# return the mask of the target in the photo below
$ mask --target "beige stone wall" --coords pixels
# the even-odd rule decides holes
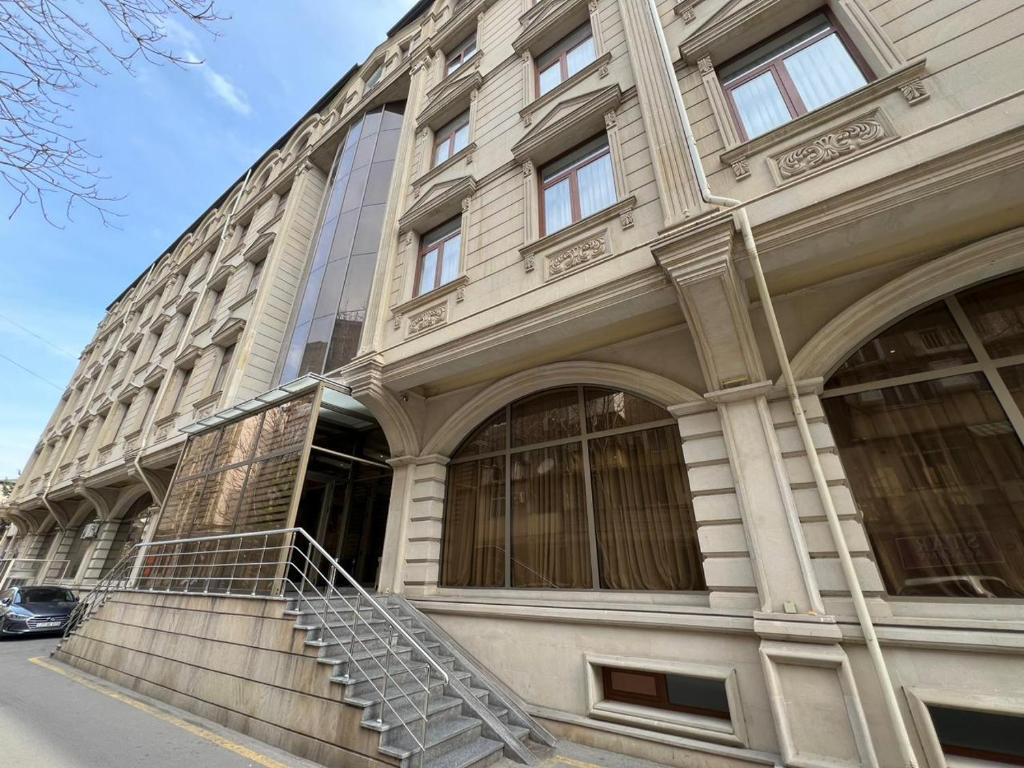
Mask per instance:
[[[121,593],[111,598],[82,630],[64,642],[56,657],[81,669],[328,766],[369,768],[397,764],[377,751],[380,734],[360,727],[361,710],[343,705],[325,667],[303,649],[305,634],[294,629],[294,618],[284,617],[285,602],[256,599],[199,597]]]

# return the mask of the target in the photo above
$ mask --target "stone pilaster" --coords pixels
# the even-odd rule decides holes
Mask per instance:
[[[664,34],[653,0],[618,0],[646,135],[648,139],[656,183],[663,212],[665,228],[672,228],[707,211],[707,207],[701,198],[683,127],[684,114],[678,82],[671,62],[668,58]]]

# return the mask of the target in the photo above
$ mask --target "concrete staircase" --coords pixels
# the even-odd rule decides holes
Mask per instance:
[[[526,714],[510,692],[488,673],[436,625],[405,600],[395,596],[374,595],[378,605],[391,616],[450,677],[447,684],[411,644],[395,632],[388,621],[376,610],[366,605],[358,605],[353,594],[340,597],[292,597],[286,614],[295,618],[295,631],[304,633],[303,648],[318,659],[332,685],[340,686],[343,704],[362,709],[362,727],[379,732],[379,752],[398,761],[403,768],[476,768],[494,763],[502,757],[524,764],[533,764],[544,749],[554,745],[556,739]],[[418,755],[417,739],[426,746],[422,756]],[[420,715],[426,698],[426,728]],[[389,706],[381,705],[382,694]]]

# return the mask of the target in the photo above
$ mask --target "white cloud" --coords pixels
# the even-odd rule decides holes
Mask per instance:
[[[201,65],[204,77],[209,87],[219,99],[229,107],[238,113],[247,116],[253,111],[245,93],[226,78],[207,64]]]
[[[207,62],[199,52],[202,47],[198,38],[192,30],[185,27],[172,18],[165,20],[165,33],[172,46],[182,48],[180,56],[186,62],[196,67],[200,70],[207,85],[215,97],[231,109],[245,117],[252,113],[252,107],[245,92]]]

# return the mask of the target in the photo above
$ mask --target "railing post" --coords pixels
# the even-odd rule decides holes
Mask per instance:
[[[388,636],[386,641],[383,668],[383,681],[381,697],[381,702],[377,721],[379,725],[383,723],[383,718],[384,710],[387,705],[387,691],[390,678],[389,661],[394,634],[393,628],[389,628]]]

